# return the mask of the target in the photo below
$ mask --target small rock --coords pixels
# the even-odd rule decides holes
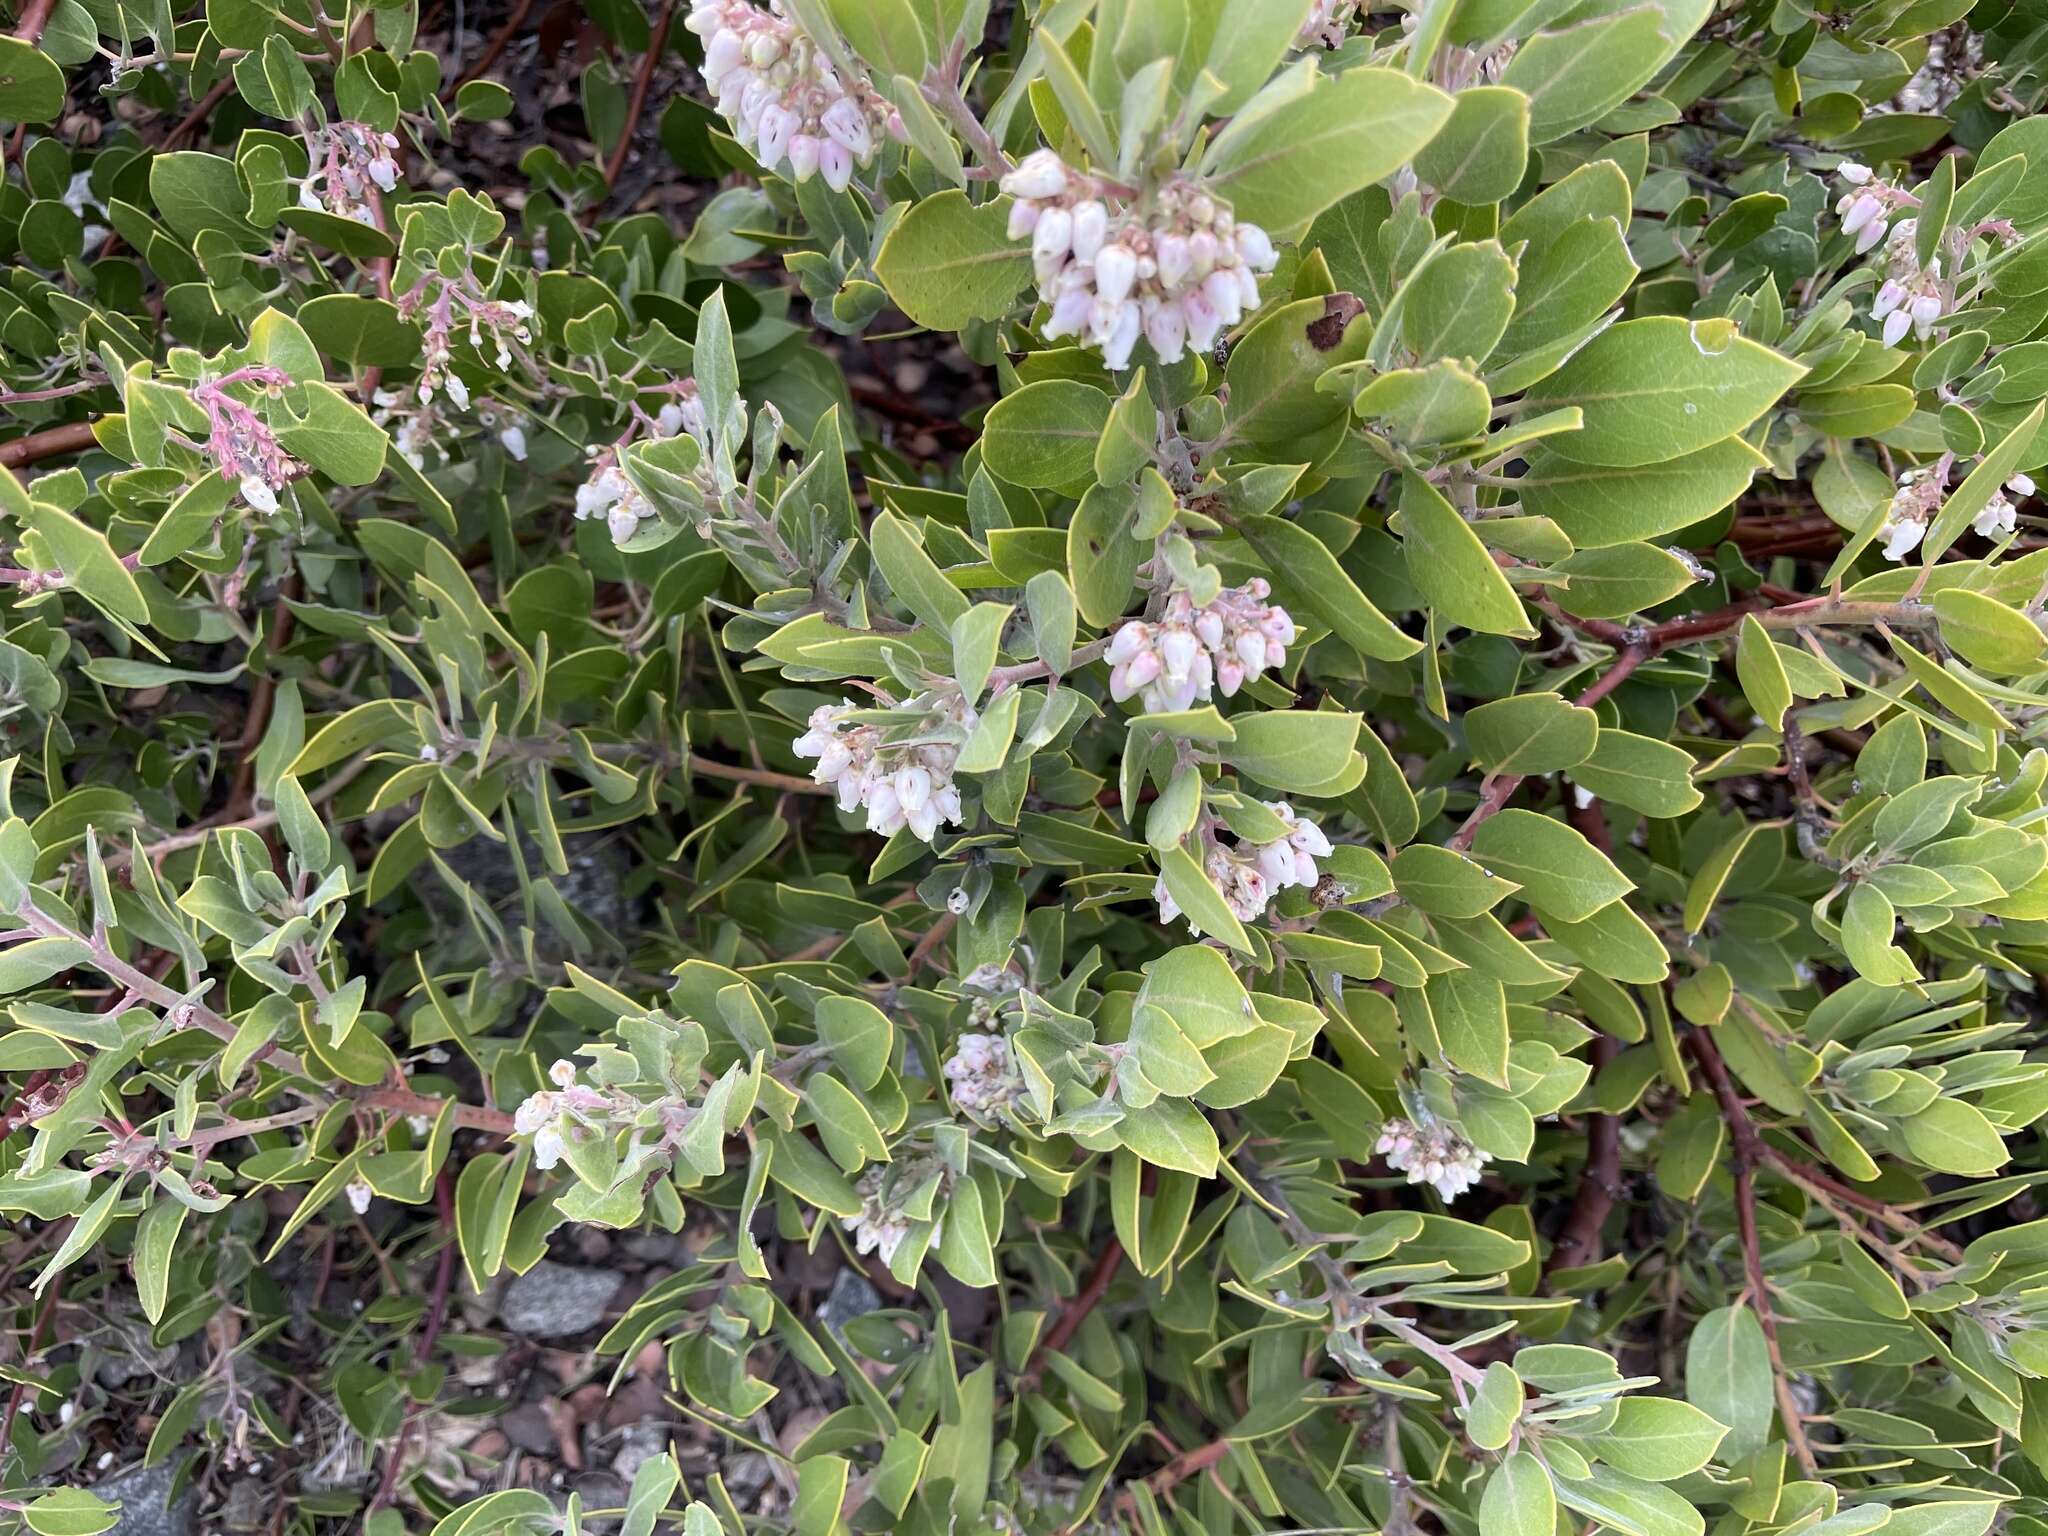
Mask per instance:
[[[828,1295],[816,1312],[816,1320],[837,1333],[853,1318],[876,1311],[881,1307],[881,1299],[876,1289],[859,1270],[843,1266],[834,1277]]]
[[[558,1448],[553,1428],[546,1412],[538,1403],[525,1403],[508,1410],[499,1420],[499,1426],[513,1444],[528,1452],[545,1455],[554,1454]]]
[[[612,1471],[630,1483],[643,1464],[662,1453],[666,1449],[668,1437],[666,1430],[659,1425],[639,1424],[627,1430],[621,1440],[619,1449],[612,1463]]]
[[[110,1336],[105,1342],[107,1352],[99,1358],[94,1370],[95,1378],[103,1387],[117,1388],[144,1377],[166,1377],[178,1360],[176,1346],[155,1346],[144,1332],[131,1333],[120,1332]]]
[[[251,1478],[244,1478],[234,1483],[229,1489],[219,1516],[222,1526],[229,1531],[255,1531],[264,1527],[272,1511],[271,1496],[261,1482]]]
[[[765,1490],[771,1481],[772,1471],[767,1457],[761,1453],[749,1451],[732,1458],[725,1466],[724,1477],[728,1490],[738,1499],[749,1499]]]
[[[135,1467],[102,1480],[91,1490],[102,1499],[120,1502],[121,1508],[116,1524],[111,1528],[112,1536],[193,1536],[196,1526],[197,1492],[189,1487],[173,1502],[171,1496],[175,1468],[164,1465],[155,1467]]]
[[[543,1259],[525,1274],[515,1278],[507,1288],[499,1312],[505,1327],[515,1333],[543,1339],[561,1338],[593,1330],[602,1324],[604,1310],[620,1287],[623,1277],[616,1272],[576,1268]]]
[[[659,1231],[634,1233],[624,1238],[621,1245],[625,1253],[634,1258],[650,1264],[675,1264],[687,1262],[689,1257],[689,1247],[682,1235]]]

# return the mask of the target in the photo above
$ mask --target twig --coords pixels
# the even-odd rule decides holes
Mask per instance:
[[[1606,1222],[1623,1191],[1621,1183],[1619,1123],[1616,1116],[1594,1113],[1584,1116],[1587,1139],[1586,1161],[1570,1212],[1560,1230],[1546,1266],[1546,1273],[1598,1263],[1602,1255],[1602,1233]],[[1595,1036],[1589,1053],[1595,1075],[1618,1053],[1618,1041],[1604,1033]]]
[[[442,92],[441,99],[444,103],[451,102],[465,84],[480,77],[496,63],[531,11],[534,0],[518,0],[511,14],[493,37],[475,64],[463,72]]]
[[[930,960],[933,953],[952,931],[957,922],[957,916],[949,911],[942,914],[920,938],[908,956],[908,966],[905,981],[913,980]]]
[[[1775,1315],[1764,1270],[1757,1224],[1754,1169],[1765,1156],[1763,1140],[1736,1090],[1717,1047],[1708,1032],[1694,1028],[1687,1037],[1690,1048],[1714,1092],[1733,1143],[1735,1204],[1748,1286],[1767,1345],[1778,1408],[1788,1443],[1807,1477],[1818,1478],[1818,1464],[1804,1431],[1802,1415],[1792,1392],[1779,1341]]]
[[[1020,1377],[1020,1388],[1036,1387],[1046,1367],[1046,1357],[1067,1347],[1115,1279],[1123,1263],[1125,1251],[1119,1239],[1112,1237],[1092,1268],[1083,1284],[1054,1320],[1030,1358]]]
[[[0,466],[13,468],[85,450],[97,444],[91,422],[78,422],[48,428],[0,444]]]
[[[666,0],[654,25],[647,48],[633,84],[620,136],[604,168],[604,181],[608,192],[614,189],[631,151],[650,89],[653,75],[665,51],[673,15],[675,0]]]
[[[54,9],[54,0],[29,0],[22,12],[14,33],[17,39],[32,44],[38,42]],[[0,1445],[5,1443],[5,1436],[0,1434]]]
[[[817,795],[832,795],[834,789],[805,777],[723,763],[693,754],[686,761],[687,770],[696,775],[773,788],[784,792]]]

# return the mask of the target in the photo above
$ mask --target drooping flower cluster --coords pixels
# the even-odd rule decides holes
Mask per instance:
[[[1272,241],[1259,226],[1236,220],[1228,206],[1192,180],[1175,177],[1135,204],[1111,184],[1068,166],[1055,152],[1042,148],[1003,177],[1000,188],[1015,199],[1008,228],[1012,239],[1030,238],[1040,298],[1051,310],[1042,332],[1047,339],[1081,336],[1100,348],[1109,367],[1126,368],[1141,334],[1163,363],[1178,361],[1189,347],[1205,352],[1221,332],[1259,304],[1258,274],[1271,271],[1277,257]]]
[[[944,1062],[943,1070],[954,1106],[975,1119],[988,1119],[1021,1096],[1025,1086],[1006,1034],[965,1032],[958,1037],[953,1054]]]
[[[1902,561],[1923,542],[1929,523],[1940,509],[1947,495],[1946,459],[1934,465],[1911,468],[1899,474],[1898,484],[1879,529],[1887,560]],[[2014,498],[2025,499],[2035,494],[2036,483],[2025,473],[2016,473],[1989,497],[1972,521],[1973,530],[1982,537],[1997,539],[2014,533],[2017,528],[2017,509]]]
[[[842,191],[850,184],[854,167],[872,164],[882,135],[906,140],[901,114],[864,79],[845,76],[818,45],[784,14],[778,0],[765,9],[742,0],[694,0],[685,25],[704,40],[703,76],[720,112],[733,126],[735,136],[770,173],[786,162],[792,179],[800,182],[820,173],[831,188]]]
[[[964,817],[960,792],[952,777],[959,749],[979,717],[955,689],[921,694],[903,707],[904,726],[851,720],[861,707],[849,700],[815,709],[808,720],[809,729],[792,744],[798,756],[818,758],[812,772],[813,781],[833,786],[842,811],[866,807],[868,829],[886,836],[906,827],[920,840],[933,841],[941,825],[959,825]]]
[[[393,389],[379,389],[372,395],[372,420],[387,429],[400,456],[416,469],[424,471],[432,460],[443,463],[451,459],[450,447],[464,435],[458,424],[451,421],[431,392],[423,400],[416,388],[410,386]],[[476,412],[477,423],[495,436],[510,457],[524,462],[528,447],[522,418],[513,409],[485,401]]]
[[[1885,238],[1897,209],[1911,204],[1910,194],[1877,176],[1870,167],[1854,161],[1844,161],[1837,168],[1837,174],[1848,188],[1837,201],[1836,212],[1840,216],[1842,233],[1854,238],[1857,254],[1868,252]]]
[[[300,206],[351,220],[373,228],[379,225],[370,187],[389,193],[398,185],[399,169],[392,152],[400,143],[396,136],[360,122],[343,120],[314,130],[309,140],[309,173],[299,184]]]
[[[619,460],[624,441],[600,452],[590,479],[576,490],[575,515],[579,521],[603,517],[615,544],[624,545],[637,534],[643,522],[657,518],[657,509],[630,479]],[[639,412],[640,439],[659,441],[688,432],[709,455],[707,419],[693,379],[684,379],[672,387],[672,397],[651,417]]]
[[[1451,1202],[1478,1182],[1489,1156],[1441,1121],[1427,1120],[1422,1124],[1403,1118],[1386,1121],[1374,1148],[1395,1171],[1405,1171],[1408,1184],[1430,1184],[1446,1202]]]
[[[423,353],[418,388],[423,403],[431,400],[436,389],[443,387],[459,408],[467,409],[471,400],[468,385],[452,368],[452,337],[457,328],[466,324],[470,345],[481,356],[493,353],[497,367],[504,370],[513,360],[514,346],[531,342],[532,306],[524,300],[485,297],[468,286],[474,279],[452,280],[431,270],[396,301],[401,318],[424,315]]]
[[[1941,256],[1933,256],[1923,268],[1916,252],[1917,219],[1901,219],[1893,228],[1885,250],[1887,276],[1872,303],[1871,318],[1881,322],[1884,344],[1895,347],[1910,331],[1922,340],[1928,339],[1951,304],[1951,292],[1943,281]]]
[[[1157,621],[1131,620],[1119,627],[1105,655],[1111,666],[1110,694],[1120,702],[1137,694],[1149,712],[1184,710],[1209,697],[1218,685],[1227,698],[1264,671],[1282,666],[1297,631],[1285,608],[1267,603],[1271,586],[1260,577],[1241,587],[1225,589],[1199,610],[1184,591],[1175,591]]]
[[[1265,806],[1289,828],[1282,838],[1262,844],[1241,843],[1229,848],[1216,839],[1213,826],[1204,830],[1208,842],[1202,866],[1240,922],[1254,921],[1263,915],[1272,898],[1290,887],[1314,888],[1320,876],[1315,860],[1329,856],[1334,847],[1316,824],[1295,813],[1289,803],[1277,802]],[[1172,922],[1183,914],[1161,877],[1155,884],[1154,895],[1159,905],[1162,922]]]
[[[1933,466],[1920,466],[1903,470],[1877,535],[1884,540],[1884,555],[1890,561],[1903,561],[1923,540],[1929,523],[1946,498],[1946,466],[1939,475]]]
[[[305,467],[284,450],[271,428],[254,409],[227,391],[232,385],[249,384],[276,391],[292,382],[282,370],[266,363],[245,366],[191,386],[190,397],[208,415],[209,433],[205,449],[221,476],[237,483],[243,499],[254,509],[269,515],[278,511],[277,494]]]

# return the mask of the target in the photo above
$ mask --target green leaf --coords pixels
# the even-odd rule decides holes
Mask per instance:
[[[1580,464],[1542,444],[1531,449],[1515,488],[1524,512],[1553,520],[1581,551],[1661,537],[1698,523],[1737,499],[1767,460],[1741,439],[1732,437],[1662,462],[1638,466]]]
[[[995,404],[987,416],[982,444],[984,459],[990,472],[1016,486],[1054,488],[1093,480],[1095,454],[1110,416],[1111,400],[1102,390],[1073,380],[1051,379],[1029,384]]]
[[[1334,293],[1281,305],[1264,314],[1232,349],[1224,372],[1228,391],[1228,425],[1234,439],[1283,450],[1326,428],[1347,412],[1342,397],[1318,389],[1318,382],[1329,370],[1363,357],[1374,330],[1361,301],[1348,293]]]
[[[1749,705],[1773,733],[1782,730],[1784,717],[1794,698],[1786,668],[1769,633],[1754,615],[1746,615],[1741,623],[1736,652],[1737,676]]]
[[[894,1028],[888,1016],[866,999],[843,996],[829,996],[820,1000],[814,1016],[820,1042],[832,1052],[833,1058],[854,1085],[864,1092],[873,1090],[888,1067],[893,1050]]]
[[[1950,1174],[1982,1176],[1994,1173],[2008,1161],[2010,1153],[1993,1125],[1978,1108],[1953,1097],[1937,1097],[1918,1113],[1899,1120],[1897,1129],[1910,1155],[1931,1169]]]
[[[1559,1500],[1567,1507],[1624,1536],[1701,1536],[1705,1521],[1697,1509],[1678,1494],[1655,1483],[1641,1481],[1610,1467],[1594,1465],[1584,1480],[1552,1473]]]
[[[1183,847],[1175,847],[1158,855],[1158,864],[1168,892],[1197,933],[1219,939],[1240,952],[1250,953],[1250,942],[1241,924],[1199,862]]]
[[[20,1508],[22,1517],[29,1530],[37,1536],[97,1536],[120,1523],[121,1501],[107,1502],[86,1489],[68,1488],[43,1494]]]
[[[1591,793],[1652,817],[1669,818],[1683,815],[1701,804],[1704,796],[1693,784],[1694,758],[1682,748],[1623,730],[1602,728],[1591,755],[1572,769],[1573,781]]]
[[[1387,69],[1364,67],[1318,78],[1313,87],[1269,111],[1261,111],[1258,97],[1213,142],[1204,163],[1215,191],[1230,202],[1237,216],[1277,233],[1306,225],[1320,212],[1358,189],[1380,180],[1412,158],[1450,117],[1454,103],[1445,93]]]
[[[170,1264],[187,1214],[187,1207],[175,1199],[159,1199],[148,1207],[137,1224],[131,1260],[137,1291],[145,1315],[153,1325],[161,1321],[166,1303]]]
[[[1363,655],[1385,661],[1401,661],[1421,648],[1421,643],[1397,629],[1355,583],[1323,541],[1304,528],[1273,515],[1261,514],[1240,519],[1238,529],[1271,571],[1275,590],[1293,606],[1312,615]]]
[[[1730,1430],[1697,1406],[1673,1398],[1631,1397],[1618,1402],[1611,1428],[1585,1437],[1584,1445],[1606,1463],[1629,1475],[1666,1483],[1704,1468]]]
[[[1545,774],[1575,767],[1592,755],[1601,731],[1595,711],[1569,703],[1555,692],[1520,694],[1482,704],[1465,715],[1466,738],[1472,757],[1491,774]]]
[[[1738,333],[1733,323],[1723,319],[1689,321],[1668,315],[1621,322],[1601,333],[1526,397],[1532,410],[1577,405],[1585,413],[1582,429],[1548,440],[1556,455],[1580,463],[1626,467],[1656,463],[1696,451],[1743,429],[1775,403],[1806,369]]]
[[[875,272],[894,303],[916,323],[938,331],[960,330],[975,322],[997,320],[1007,314],[1032,277],[1029,243],[1011,240],[1006,233],[1011,201],[1001,197],[977,208],[962,190],[950,189],[916,202],[891,230],[875,260]]]
[[[1761,1449],[1768,1435],[1774,1408],[1774,1385],[1768,1348],[1761,1324],[1747,1305],[1738,1304],[1709,1311],[1694,1328],[1686,1349],[1686,1399],[1728,1430],[1727,1449],[1733,1457]]]
[[[891,593],[922,622],[946,633],[970,610],[969,600],[928,555],[907,523],[886,510],[877,515],[869,531],[870,550]]]
[[[1581,549],[1554,567],[1569,579],[1568,584],[1553,594],[1560,608],[1578,617],[1601,619],[1622,618],[1655,607],[1699,581],[1696,568],[1667,550],[1640,543],[1629,543],[1603,548]]]
[[[1506,1446],[1520,1417],[1524,1398],[1523,1382],[1506,1362],[1496,1361],[1488,1365],[1465,1413],[1467,1438],[1482,1450],[1497,1451]]]
[[[1450,623],[1486,633],[1530,637],[1536,633],[1519,598],[1472,528],[1434,487],[1416,473],[1402,476],[1401,529],[1409,576],[1428,602]]]
[[[1459,919],[1478,917],[1520,888],[1513,883],[1488,873],[1467,857],[1449,849],[1427,844],[1415,844],[1402,849],[1392,861],[1391,871],[1402,899],[1431,915]]]
[[[1221,749],[1225,760],[1257,781],[1287,794],[1338,794],[1354,785],[1362,769],[1355,748],[1362,723],[1360,716],[1331,711],[1282,711],[1246,713],[1234,719],[1235,739]]]
[[[149,622],[149,606],[133,574],[127,569],[104,534],[80,521],[72,514],[46,503],[37,503],[34,527],[72,588],[111,616],[139,625]]]
[[[63,109],[66,93],[64,72],[49,55],[31,43],[15,36],[0,36],[0,120],[22,124],[52,123]]]
[[[1526,1450],[1516,1450],[1490,1475],[1481,1499],[1478,1519],[1480,1536],[1554,1536],[1556,1524],[1556,1497],[1549,1472],[1534,1454]]]
[[[1215,1131],[1201,1111],[1185,1099],[1162,1097],[1143,1109],[1127,1109],[1114,1130],[1121,1143],[1147,1163],[1165,1169],[1192,1174],[1201,1178],[1214,1178],[1221,1152]]]
[[[1529,99],[1519,90],[1503,86],[1474,85],[1457,92],[1453,112],[1438,133],[1415,157],[1416,176],[1446,197],[1467,205],[1491,204],[1507,198],[1520,184],[1527,165],[1531,116]]]
[[[1561,821],[1532,812],[1509,808],[1483,822],[1472,840],[1472,854],[1484,869],[1520,884],[1531,904],[1568,922],[1585,919],[1633,889],[1635,885],[1577,831]]]

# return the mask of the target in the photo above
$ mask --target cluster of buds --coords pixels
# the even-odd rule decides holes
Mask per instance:
[[[191,387],[190,398],[205,411],[210,428],[205,450],[221,476],[237,483],[244,501],[267,516],[279,510],[277,493],[305,468],[284,450],[273,431],[254,409],[228,392],[230,385],[251,384],[275,393],[292,382],[280,368],[254,363]]]
[[[1837,174],[1848,188],[1837,201],[1836,212],[1840,216],[1842,233],[1853,238],[1857,254],[1868,252],[1887,236],[1892,219],[1900,208],[1911,205],[1914,201],[1909,193],[1877,177],[1870,167],[1854,161],[1844,161],[1837,168]]]
[[[1333,49],[1342,45],[1349,33],[1349,29],[1358,9],[1359,0],[1314,0],[1297,36],[1296,47],[1305,49],[1315,47]]]
[[[1461,1134],[1441,1122],[1426,1117],[1421,1124],[1401,1117],[1386,1122],[1374,1148],[1396,1172],[1405,1172],[1410,1185],[1430,1184],[1449,1203],[1477,1183],[1489,1158]]]
[[[904,142],[907,137],[899,112],[865,80],[844,77],[814,40],[783,14],[779,2],[765,10],[744,0],[694,0],[685,25],[704,40],[703,76],[721,114],[733,125],[735,137],[770,172],[786,161],[792,179],[801,182],[819,173],[836,192],[848,188],[856,165],[871,165],[882,134]]]
[[[1213,824],[1203,829],[1207,847],[1202,866],[1235,916],[1244,923],[1262,917],[1272,898],[1290,887],[1314,888],[1320,876],[1316,860],[1330,855],[1334,847],[1316,824],[1294,812],[1286,802],[1267,803],[1267,808],[1289,828],[1282,838],[1262,844],[1241,843],[1228,848],[1217,839]],[[1161,878],[1153,889],[1163,922],[1172,922],[1183,914]]]
[[[372,396],[372,420],[386,429],[401,457],[418,470],[427,470],[430,455],[445,462],[451,437],[450,425],[430,390],[423,399],[418,389],[378,389]],[[477,421],[486,431],[494,433],[509,456],[522,462],[527,457],[527,440],[521,417],[514,410],[486,402],[477,411]]]
[[[1024,1080],[1018,1069],[1008,1038],[1005,1034],[966,1032],[958,1037],[954,1051],[942,1068],[954,1106],[976,1120],[988,1119],[1016,1100],[1024,1091]]]
[[[841,1226],[852,1234],[858,1254],[876,1253],[885,1265],[893,1263],[896,1253],[910,1233],[914,1222],[897,1204],[902,1195],[914,1191],[934,1169],[934,1159],[920,1158],[898,1168],[882,1164],[869,1168],[854,1185],[863,1205],[858,1215],[841,1218]],[[935,1215],[931,1222],[931,1242],[937,1244],[943,1227],[942,1217]]]
[[[2006,480],[2001,490],[1994,493],[1973,520],[1973,528],[1981,536],[1994,539],[2011,535],[2017,531],[2017,509],[2014,498],[2023,500],[2035,494],[2036,486],[2031,477],[2023,473],[2017,473]]]
[[[600,452],[590,478],[576,490],[575,517],[581,521],[603,517],[615,544],[624,545],[638,533],[642,523],[658,517],[656,508],[631,480],[620,461],[621,451],[636,433]],[[652,417],[635,407],[637,435],[643,440],[664,440],[687,432],[709,458],[708,422],[694,379],[684,379],[670,388],[671,396]]]
[[[952,775],[959,749],[979,717],[957,690],[940,690],[916,696],[903,709],[911,729],[849,719],[861,709],[849,699],[836,706],[821,706],[809,716],[807,732],[792,743],[795,754],[818,759],[811,776],[815,782],[833,786],[841,810],[867,809],[867,828],[886,837],[906,827],[922,841],[933,842],[941,825],[959,825],[963,818],[961,795]]]
[[[1259,304],[1258,273],[1271,271],[1277,257],[1271,239],[1257,225],[1236,221],[1228,206],[1190,180],[1175,177],[1135,206],[1124,199],[1128,191],[1071,168],[1054,151],[1039,149],[1003,177],[1000,188],[1015,199],[1008,228],[1012,239],[1030,238],[1040,298],[1051,310],[1043,332],[1047,339],[1082,336],[1099,347],[1109,368],[1126,368],[1141,333],[1164,364],[1178,361],[1189,347],[1206,352],[1220,332]]]
[[[299,202],[306,209],[328,213],[374,228],[379,222],[371,189],[391,193],[399,182],[399,167],[392,153],[399,145],[398,137],[357,121],[341,121],[315,130],[308,144],[309,172],[299,186]]]
[[[1136,694],[1149,712],[1178,711],[1210,698],[1218,685],[1227,698],[1264,671],[1284,666],[1286,649],[1296,639],[1295,625],[1284,608],[1267,603],[1271,588],[1262,578],[1255,578],[1242,587],[1224,589],[1209,603],[1197,609],[1185,591],[1174,591],[1157,621],[1131,620],[1119,627],[1104,657],[1111,665],[1110,692],[1119,703]]]
[[[557,1166],[565,1149],[565,1127],[574,1135],[580,1126],[608,1130],[616,1118],[636,1115],[640,1106],[628,1096],[578,1084],[576,1064],[566,1060],[556,1060],[547,1073],[556,1088],[537,1091],[519,1105],[514,1116],[514,1134],[530,1136],[534,1167],[545,1170]]]
[[[452,370],[452,339],[456,330],[466,325],[471,346],[481,356],[491,353],[499,370],[511,365],[514,345],[531,342],[532,306],[524,300],[487,298],[436,272],[428,272],[396,302],[401,318],[424,317],[423,354],[418,388],[422,404],[431,400],[436,389],[443,388],[459,408],[467,409],[471,400],[466,382]]]

